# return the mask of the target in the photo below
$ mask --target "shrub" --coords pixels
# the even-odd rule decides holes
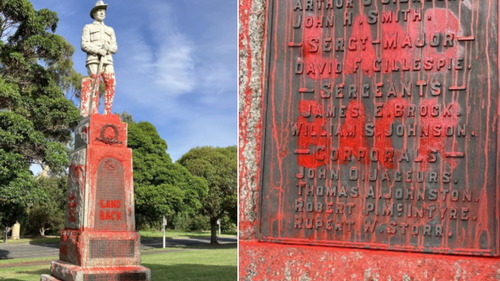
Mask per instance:
[[[175,215],[173,222],[175,229],[175,230],[182,231],[188,231],[190,230],[190,226],[192,222],[192,221],[191,217],[188,214],[182,213]]]
[[[192,219],[190,227],[190,230],[195,231],[200,231],[209,230],[210,228],[209,217],[207,216],[201,215],[197,215],[192,218]]]

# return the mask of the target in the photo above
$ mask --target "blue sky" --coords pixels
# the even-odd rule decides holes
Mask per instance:
[[[155,125],[161,137],[167,141],[169,153],[174,161],[192,148],[198,146],[223,146],[236,145],[237,135],[237,0],[152,0],[146,1],[112,0],[105,2],[108,6],[105,24],[114,28],[118,45],[118,52],[113,56],[117,85],[112,111],[120,113],[126,111],[133,115],[134,121],[147,121]],[[74,62],[76,71],[86,75],[85,61],[86,55],[80,49],[81,32],[85,24],[91,23],[90,12],[97,1],[91,0],[78,1],[74,0],[32,0],[35,9],[47,8],[58,13],[59,21],[56,33],[66,38],[75,48]]]

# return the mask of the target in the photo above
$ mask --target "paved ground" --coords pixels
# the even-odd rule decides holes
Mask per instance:
[[[59,243],[47,243],[43,244],[0,244],[0,259],[38,258],[41,257],[57,257],[59,254]],[[194,237],[190,238],[170,238],[166,240],[166,247],[171,248],[187,246],[197,246],[208,245],[210,241],[210,237]],[[163,244],[163,238],[141,238],[141,250],[162,248]],[[236,235],[235,237],[224,237],[218,238],[219,243],[223,244],[226,243],[237,243]]]

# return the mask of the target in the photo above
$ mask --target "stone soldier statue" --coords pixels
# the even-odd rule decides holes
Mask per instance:
[[[88,115],[89,108],[92,106],[92,114],[97,114],[99,97],[98,93],[100,77],[103,78],[106,88],[104,99],[104,115],[110,114],[116,86],[112,55],[117,52],[117,44],[115,34],[113,28],[106,26],[103,21],[105,18],[107,6],[103,1],[98,1],[91,11],[90,16],[94,19],[93,23],[85,25],[82,33],[81,44],[81,49],[87,54],[86,65],[88,73],[93,82],[86,87],[94,90],[85,89],[85,81],[83,81],[82,94],[82,116]],[[91,98],[87,97],[90,91]]]

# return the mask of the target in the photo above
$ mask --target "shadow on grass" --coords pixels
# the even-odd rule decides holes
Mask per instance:
[[[59,242],[44,242],[34,241],[30,241],[29,243],[30,245],[46,247],[51,248],[59,248]]]
[[[170,239],[166,238],[166,248],[187,247],[202,246],[209,245],[210,237],[190,236],[192,237]],[[141,246],[151,248],[163,248],[163,238],[145,238],[141,237]],[[228,243],[236,243],[237,241],[236,237],[222,237],[218,239],[219,242]]]
[[[40,269],[37,269],[29,271],[17,271],[17,273],[22,274],[35,275],[50,274],[50,269],[48,268],[44,268]]]
[[[237,279],[237,266],[228,266],[189,264],[162,265],[154,264],[141,264],[151,270],[151,280],[158,281],[178,281],[182,280],[199,281],[233,281]]]
[[[213,249],[236,249],[237,247],[237,243],[224,243],[226,244],[222,244],[210,245],[211,244],[204,245],[200,245],[185,247],[188,249],[202,249],[206,250]]]
[[[2,249],[0,249],[0,260],[11,259],[9,256],[10,251]],[[1,278],[0,280],[2,280]]]
[[[50,274],[50,269],[35,269],[37,270],[25,271],[18,271],[15,273],[21,274],[34,275],[38,277],[42,275],[43,274]],[[0,281],[25,281],[26,279],[21,280],[21,279],[10,278],[6,278],[0,277]]]
[[[210,240],[211,237],[209,236],[198,236],[186,235],[187,238],[193,239],[197,239]],[[227,240],[235,240],[236,238],[236,236],[233,237],[229,236],[218,236],[217,239],[222,241]]]

